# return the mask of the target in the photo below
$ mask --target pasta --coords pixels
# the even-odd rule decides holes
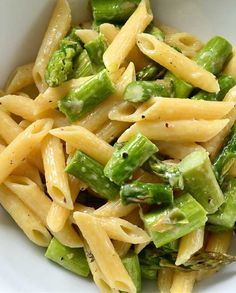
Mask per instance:
[[[83,23],[72,18],[71,9],[67,0],[57,0],[50,22],[35,61],[17,68],[0,94],[0,204],[33,243],[46,248],[45,257],[79,276],[87,277],[91,271],[94,282],[102,293],[141,293],[143,278],[154,280],[161,293],[191,293],[195,283],[213,274],[223,266],[236,260],[228,251],[232,239],[236,221],[236,125],[236,83],[235,50],[227,40],[219,36],[212,37],[205,45],[196,37],[186,32],[181,32],[154,22],[149,0],[131,0],[119,1],[91,0],[93,19]]]

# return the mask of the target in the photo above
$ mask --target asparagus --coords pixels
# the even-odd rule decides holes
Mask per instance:
[[[68,173],[78,178],[85,183],[94,191],[100,195],[100,196],[109,200],[116,198],[119,193],[119,187],[117,186],[104,176],[104,167],[99,163],[79,150],[77,150],[71,161],[70,161],[65,170]]]
[[[125,144],[121,149],[116,149],[111,158],[108,162],[104,169],[104,174],[112,181],[119,185],[123,184],[126,180],[130,178],[134,171],[138,168],[153,154],[158,151],[157,147],[153,143],[140,133],[137,133],[127,142]]]
[[[146,28],[145,32],[154,36],[157,40],[162,41],[164,41],[165,37],[164,31],[163,33],[158,27],[157,27],[151,24],[152,25],[150,25]]]
[[[123,259],[122,257],[122,262],[130,276],[136,288],[136,292],[139,293],[141,292],[141,272],[140,268],[139,259],[137,255],[133,252],[130,251]]]
[[[162,66],[157,63],[153,62],[149,62],[151,63],[149,64],[140,70],[136,75],[137,80],[156,80],[156,79],[161,77],[165,72],[166,71]]]
[[[115,91],[115,89],[107,71],[103,70],[94,76],[86,82],[79,87],[71,90],[65,97],[60,100],[58,104],[59,110],[65,114],[69,120],[73,122],[82,117],[93,109],[99,104],[103,101]]]
[[[215,213],[224,201],[224,197],[214,174],[208,154],[205,150],[202,150],[193,152],[184,158],[179,164],[179,168],[183,175],[184,179],[184,185],[186,190],[191,193],[194,198],[200,203],[209,214]]]
[[[91,61],[96,67],[98,72],[103,69],[104,69],[103,56],[104,53],[107,47],[104,37],[101,35],[99,35],[99,37],[89,42],[84,46],[87,51]]]
[[[205,45],[199,52],[195,58],[196,63],[205,69],[213,74],[217,75],[218,74],[222,71],[225,64],[229,59],[232,53],[232,45],[225,39],[219,36],[216,36],[211,39]]]
[[[74,70],[73,77],[75,78],[84,77],[92,75],[96,73],[96,71],[94,68],[92,63],[86,50],[83,50],[83,51],[76,59],[74,63]]]
[[[172,204],[173,202],[173,191],[171,187],[165,184],[157,183],[145,183],[138,181],[133,181],[132,183],[123,185],[121,187],[120,193],[122,204],[125,205],[133,203],[159,204]]]
[[[219,76],[218,81],[220,87],[220,91],[217,93],[209,93],[205,91],[202,90],[200,91],[194,96],[190,99],[199,100],[217,101],[221,101],[229,90],[233,87],[236,83],[235,79],[231,76],[229,75],[223,75]]]
[[[189,194],[185,194],[175,199],[173,207],[155,210],[143,215],[143,219],[145,226],[149,233],[156,247],[158,248],[185,235],[198,228],[204,225],[207,220],[206,212],[198,202]]]
[[[225,202],[221,205],[218,211],[214,214],[208,216],[208,222],[214,225],[218,225],[218,230],[230,230],[234,228],[234,225],[236,221],[236,179],[232,179],[229,183],[228,189],[224,194],[225,198]]]
[[[108,0],[110,1],[104,0],[92,0],[92,4],[93,16],[96,22],[100,22],[101,23],[105,22],[114,23],[123,23],[127,20],[137,7],[140,1],[141,0]]]
[[[144,265],[140,265],[141,270],[141,274],[143,278],[150,280],[156,280],[157,278],[157,274],[158,268],[154,268],[149,266]]]
[[[168,71],[165,75],[164,80],[171,81],[173,85],[173,87],[174,97],[181,98],[188,98],[193,88],[191,85],[177,77],[175,75]]]
[[[164,80],[158,80],[156,81],[135,81],[128,84],[124,92],[124,100],[136,103],[145,101],[152,97],[156,96],[167,97],[171,97],[172,93],[172,84],[170,81]]]
[[[167,253],[178,252],[179,244],[179,239],[177,239],[175,240],[170,242],[166,244],[161,247],[160,248],[162,252],[163,250],[163,253]]]
[[[77,55],[81,53],[82,49],[78,37],[75,33],[76,29],[73,29],[71,33],[61,41],[59,48],[51,56],[46,69],[45,74],[45,80],[50,87],[54,87],[58,86],[69,79],[73,73],[73,63],[74,59]]]
[[[184,186],[182,173],[180,171],[177,164],[174,164],[166,163],[160,160],[155,156],[152,156],[147,162],[147,167],[155,174],[163,179],[164,181],[169,183],[173,188],[177,188],[183,190]]]
[[[53,238],[50,243],[50,244],[47,249],[45,256],[49,259],[57,263],[66,269],[76,274],[84,277],[88,277],[90,271],[89,268],[85,254],[83,248],[70,248],[63,245],[57,240]]]
[[[224,180],[230,169],[236,160],[236,126],[233,126],[233,127],[227,141],[226,142],[222,150],[215,160],[213,165],[216,176],[216,177],[221,185],[222,184]]]

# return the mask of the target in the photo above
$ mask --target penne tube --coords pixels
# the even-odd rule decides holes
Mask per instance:
[[[30,85],[34,83],[32,72],[34,65],[34,63],[30,63],[22,66],[17,67],[16,69],[10,77],[7,83],[5,90],[6,93],[9,94],[15,93]]]
[[[173,270],[167,268],[163,268],[159,270],[158,269],[157,285],[160,292],[161,293],[170,293],[170,289],[172,284],[173,278],[173,274],[174,274]]]
[[[201,145],[194,143],[188,143],[165,141],[155,141],[155,143],[157,146],[160,152],[161,153],[170,157],[174,159],[182,160],[185,157],[191,153],[198,150],[203,150],[203,148]]]
[[[101,225],[101,226],[106,232],[108,236],[112,239],[125,242],[127,243],[136,244],[145,243],[151,240],[150,239],[150,238],[146,232],[142,229],[126,220],[118,218],[112,217],[98,217],[98,220]]]
[[[203,247],[204,239],[204,227],[202,227],[184,236],[180,239],[179,247],[177,257],[175,263],[177,265],[181,265],[183,264],[190,259],[192,255],[193,255]]]
[[[11,191],[4,185],[0,185],[0,203],[3,207],[10,215],[31,241],[40,246],[47,247],[51,240],[51,235],[43,224],[37,216],[33,214],[31,210],[25,206],[23,202]]]
[[[223,71],[224,74],[230,75],[236,79],[236,48],[234,48],[232,57],[231,58],[225,67]]]
[[[127,85],[131,82],[135,80],[135,68],[133,63],[130,63],[124,72],[119,79],[116,84],[116,90],[114,94],[107,99],[84,118],[75,123],[88,129],[93,132],[97,131],[104,123],[108,121],[108,114],[111,109],[122,101],[122,99],[123,93]]]
[[[118,142],[123,142],[129,140],[132,136],[138,132],[140,132],[147,137],[152,140],[174,141],[189,142],[204,142],[209,140],[218,134],[228,123],[230,119],[223,119],[219,120],[188,120],[166,121],[155,122],[149,121],[137,122],[134,124],[122,134],[118,140]]]
[[[129,250],[132,245],[131,243],[124,242],[116,240],[113,240],[113,244],[114,248],[116,251],[120,258],[122,258],[127,254]]]
[[[109,119],[114,120],[128,122],[133,122],[149,120],[174,120],[203,119],[207,120],[218,119],[222,118],[228,114],[234,108],[236,104],[233,102],[209,101],[185,99],[153,97],[143,104],[137,108],[133,105],[127,102],[124,102],[113,109],[109,114]]]
[[[212,233],[209,235],[206,247],[206,251],[223,253],[227,253],[228,250],[230,246],[233,234],[232,231],[227,231],[223,232],[217,233]]]
[[[58,47],[62,38],[66,35],[71,25],[71,14],[70,7],[67,0],[58,0],[55,7],[49,24],[42,43],[37,56],[33,70],[33,74],[34,80],[40,92],[44,92],[47,87],[44,76],[47,65],[51,55]]]
[[[34,101],[28,97],[15,95],[7,95],[0,98],[0,102],[3,108],[4,107],[9,112],[22,117],[22,118],[30,121],[34,121],[35,111]]]
[[[88,42],[92,41],[98,37],[99,36],[98,32],[94,31],[96,30],[88,29],[78,29],[77,31],[76,29],[76,34],[84,44],[88,43]]]
[[[0,175],[0,183],[2,183],[13,171],[15,169],[23,162],[30,153],[42,140],[46,136],[48,132],[52,127],[53,121],[50,119],[44,119],[36,121],[32,124],[16,137],[3,151],[0,155],[1,168],[2,168]]]
[[[141,51],[150,58],[156,62],[163,66],[176,75],[185,81],[191,84],[196,87],[204,90],[210,92],[219,92],[220,89],[216,77],[211,73],[201,67],[195,62],[183,55],[173,48],[162,42],[158,40],[153,36],[148,34],[139,34],[137,37],[137,43]]]
[[[17,125],[23,129],[26,129],[29,125],[30,127],[31,122],[27,120],[23,120]]]
[[[107,278],[109,286],[114,289],[132,293],[136,292],[136,289],[132,281],[114,248],[107,234],[101,226],[99,219],[86,213],[76,212],[74,214],[74,218],[84,237],[87,242],[92,254],[97,262],[98,266],[103,274]],[[104,251],[106,252],[104,255]]]
[[[135,45],[136,39],[137,34],[143,32],[150,22],[152,21],[153,17],[150,8],[148,0],[142,0],[137,8],[124,25],[114,39],[103,55],[103,60],[106,67],[109,71],[113,72],[117,70]]]
[[[59,138],[49,135],[43,140],[41,148],[42,154],[45,173],[46,184],[48,192],[51,198],[57,203],[63,207],[73,210],[73,202],[70,191],[67,173],[64,171],[65,167],[65,158],[62,144]]]
[[[97,216],[106,217],[116,217],[118,218],[126,216],[135,209],[137,208],[137,205],[135,204],[126,205],[126,206],[122,204],[120,199],[113,201],[109,201],[104,205],[103,205],[99,208],[95,210],[93,214]]]
[[[214,137],[210,140],[202,144],[202,145],[209,153],[212,160],[214,159],[220,150],[223,144],[225,139],[230,132],[230,131],[236,120],[236,108],[235,108],[231,110],[231,112],[226,115],[225,118],[229,119],[229,123]],[[236,86],[234,86],[226,95],[224,99],[225,102],[236,102]]]
[[[108,44],[109,45],[110,45],[119,32],[119,29],[114,25],[110,23],[102,23],[99,27],[100,33],[103,34]]]
[[[173,281],[172,285],[170,289],[170,293],[191,293],[194,285],[196,276],[196,272],[184,272],[176,271],[173,276]]]
[[[106,164],[110,158],[114,150],[112,146],[100,139],[94,134],[86,129],[80,126],[75,126],[71,126],[54,129],[50,132],[52,135],[57,137],[67,142],[75,148],[80,150],[93,158],[102,164]]]
[[[71,247],[82,247],[83,245],[82,240],[73,228],[68,221],[66,223],[61,231],[56,233],[50,230],[47,224],[46,219],[51,205],[51,201],[39,187],[32,181],[28,177],[14,176],[9,176],[4,184],[20,198],[28,208],[29,208],[37,215],[44,225],[46,225],[49,230],[56,238],[60,242],[64,245]]]
[[[74,79],[70,80],[57,87],[50,87],[46,89],[46,91],[38,95],[38,97],[34,100],[35,110],[35,114],[38,114],[44,112],[48,110],[57,108],[58,101],[62,98],[71,90],[77,87],[78,87],[91,78],[92,77],[80,77],[82,78]]]

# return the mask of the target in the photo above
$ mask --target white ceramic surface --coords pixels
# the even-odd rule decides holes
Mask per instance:
[[[44,250],[37,247],[29,242],[5,212],[0,207],[0,293],[13,292],[48,292],[86,292],[93,293],[98,292],[92,282],[78,277],[58,267],[43,257]],[[4,84],[8,75],[16,66],[33,61],[41,41],[55,1],[51,0],[0,0],[0,89]],[[205,40],[216,34],[224,35],[236,46],[236,17],[235,0],[152,0],[152,5],[156,18],[164,23],[194,34]],[[221,272],[197,286],[194,292],[215,293],[227,292],[232,293],[236,291],[236,264],[229,266]],[[73,10],[75,22],[82,21],[88,18],[87,1],[79,0],[69,0]],[[148,293],[156,292],[155,285],[145,284],[143,292]],[[236,245],[232,251],[236,255]]]

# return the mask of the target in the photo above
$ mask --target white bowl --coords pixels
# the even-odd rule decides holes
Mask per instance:
[[[0,207],[0,292],[87,292],[92,293],[98,291],[91,280],[80,278],[52,263],[43,257],[44,250],[32,245],[6,213]],[[0,83],[0,89],[4,84],[8,75],[15,67],[34,60],[48,22],[55,0],[0,0],[0,64],[1,68]],[[156,18],[165,24],[176,27],[181,30],[193,33],[201,39],[205,40],[217,34],[221,35],[229,39],[235,46],[236,40],[235,21],[236,17],[235,0],[191,0],[153,0],[152,5]],[[226,291],[233,293],[236,288],[236,265],[230,265],[219,273],[198,285],[194,292],[214,293]],[[81,0],[70,0],[74,18],[77,22],[86,20],[89,14],[87,1]],[[149,293],[156,292],[155,284],[145,284],[142,292]],[[236,254],[235,244],[232,253]]]

